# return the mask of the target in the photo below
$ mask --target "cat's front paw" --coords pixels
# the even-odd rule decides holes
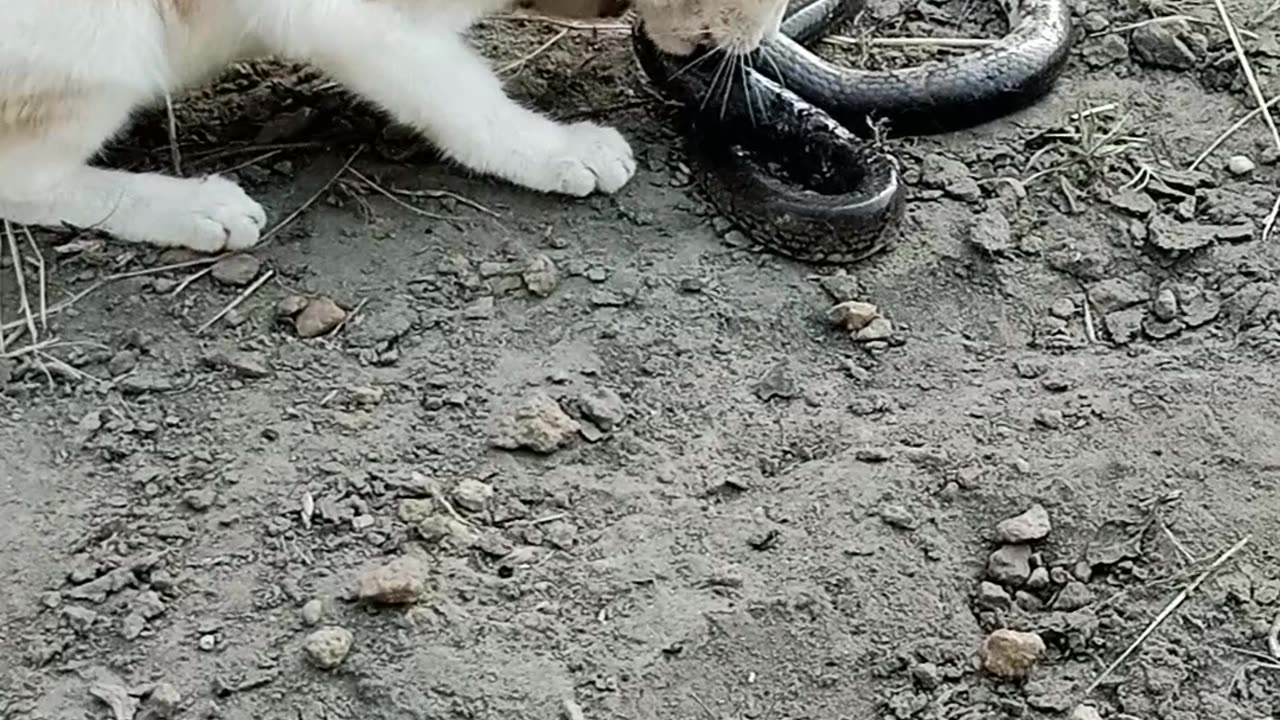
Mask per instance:
[[[560,145],[540,160],[540,166],[533,168],[526,184],[534,189],[582,197],[597,191],[611,194],[624,186],[635,174],[636,162],[630,145],[617,130],[587,122],[564,126]]]
[[[203,253],[245,249],[258,243],[266,220],[265,210],[235,183],[218,175],[197,179],[178,179],[152,175],[137,177],[136,202],[144,209],[126,220],[120,234],[132,239],[160,246],[183,247]]]

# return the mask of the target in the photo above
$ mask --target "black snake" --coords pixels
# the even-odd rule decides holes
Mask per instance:
[[[633,46],[644,72],[663,94],[691,110],[691,142],[701,183],[716,206],[756,241],[776,252],[804,261],[820,263],[852,263],[887,248],[905,206],[904,188],[895,160],[871,140],[864,139],[849,128],[869,128],[869,119],[887,124],[890,135],[938,133],[978,125],[1031,105],[1051,90],[1066,61],[1071,45],[1071,19],[1066,0],[1022,0],[1020,7],[1006,7],[1010,30],[1002,39],[958,59],[896,70],[868,71],[837,66],[811,53],[803,46],[860,9],[861,0],[801,0],[788,8],[779,37],[767,41],[753,54],[722,63],[707,57],[716,51],[701,49],[689,56],[668,55],[652,44],[639,21],[632,27]]]

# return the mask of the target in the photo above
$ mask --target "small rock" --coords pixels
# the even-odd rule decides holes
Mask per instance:
[[[283,298],[276,304],[275,311],[276,317],[282,319],[291,319],[305,309],[310,302],[308,298],[298,295],[291,295]]]
[[[489,319],[494,316],[496,307],[494,296],[484,296],[477,299],[462,309],[461,314],[464,319],[473,320],[480,320]]]
[[[1052,527],[1048,511],[1038,503],[1031,506],[1027,511],[1015,517],[1009,518],[997,524],[996,529],[997,540],[1006,544],[1016,544],[1032,542],[1043,539],[1048,536],[1051,531]]]
[[[1109,198],[1109,202],[1115,207],[1133,215],[1141,217],[1146,217],[1156,210],[1156,203],[1149,195],[1132,188],[1127,187],[1113,193]]]
[[[907,530],[913,530],[918,527],[919,523],[918,518],[903,506],[892,503],[883,504],[879,509],[879,515],[883,522],[891,526]]]
[[[547,455],[568,444],[581,428],[580,423],[566,414],[557,402],[544,392],[537,391],[525,399],[511,414],[500,419],[491,435],[490,444],[495,447],[512,450],[525,449]]]
[[[896,454],[892,448],[880,446],[858,448],[854,453],[854,459],[860,462],[871,463],[878,463],[887,462],[893,459]]]
[[[911,677],[915,685],[925,690],[933,690],[940,684],[941,678],[940,672],[938,666],[933,663],[924,662],[916,665],[910,671]]]
[[[372,407],[381,403],[385,394],[383,388],[364,386],[352,386],[347,389],[348,397],[351,403],[358,406],[367,407]]]
[[[125,616],[121,622],[120,633],[127,640],[133,640],[139,637],[145,629],[146,625],[146,621],[142,616],[135,612],[131,612]]]
[[[354,636],[349,630],[336,626],[331,626],[314,631],[306,639],[304,645],[304,651],[312,663],[318,668],[327,670],[335,668],[343,662],[349,653],[354,643]]]
[[[261,353],[240,351],[214,352],[203,358],[205,365],[211,368],[232,370],[237,376],[249,379],[259,379],[269,377],[272,372],[265,358]]]
[[[993,208],[983,212],[977,216],[970,230],[970,242],[985,252],[992,255],[1006,254],[1012,251],[1015,246],[1012,228],[1007,218],[1000,210]]]
[[[1072,711],[1069,720],[1102,720],[1102,715],[1094,707],[1087,705],[1077,705]]]
[[[473,512],[482,512],[487,506],[495,492],[492,486],[478,480],[468,478],[461,481],[453,491],[452,496],[454,503],[466,510]]]
[[[182,497],[183,503],[196,512],[203,512],[208,510],[216,501],[217,496],[215,488],[197,488],[184,493]]]
[[[1041,566],[1033,569],[1026,583],[1027,588],[1038,591],[1048,587],[1050,583],[1050,576],[1049,572],[1045,567]]]
[[[407,524],[417,524],[434,515],[436,511],[435,502],[428,498],[407,498],[400,501],[398,508],[398,517]]]
[[[852,332],[858,331],[864,328],[879,316],[879,311],[877,306],[871,303],[859,301],[845,301],[830,308],[826,314],[831,323]]]
[[[1072,580],[1065,585],[1059,593],[1053,603],[1053,609],[1068,612],[1080,609],[1094,602],[1095,598],[1093,592],[1082,582]]]
[[[1197,61],[1197,55],[1183,39],[1190,31],[1189,25],[1181,21],[1176,22],[1148,23],[1140,26],[1132,33],[1131,40],[1132,49],[1138,60],[1143,64],[1154,67],[1184,70],[1194,67]]]
[[[197,645],[200,650],[204,652],[211,652],[215,650],[217,646],[217,637],[213,634],[204,634],[199,637]]]
[[[1050,314],[1061,319],[1068,320],[1075,316],[1077,309],[1075,301],[1069,297],[1060,297],[1053,302],[1048,310]]]
[[[1022,586],[1029,577],[1031,570],[1030,566],[1031,548],[1026,545],[1005,545],[994,552],[990,555],[987,566],[987,575],[992,581],[1009,586]]]
[[[1046,648],[1044,641],[1038,634],[1002,628],[994,631],[984,640],[981,651],[983,666],[987,671],[1001,678],[1014,679],[1026,677],[1035,666]]]
[[[1173,289],[1169,287],[1165,287],[1160,290],[1152,302],[1152,312],[1158,320],[1167,322],[1177,318],[1179,312],[1178,301]]]
[[[1041,408],[1036,413],[1034,417],[1035,423],[1047,429],[1058,429],[1062,427],[1065,422],[1064,414],[1059,410],[1055,408]]]
[[[786,400],[798,397],[801,391],[788,363],[784,361],[773,365],[761,379],[752,386],[753,393],[761,400],[767,402],[775,398]]]
[[[139,704],[137,700],[122,686],[110,683],[95,683],[88,688],[90,694],[108,706],[111,710],[115,720],[134,720]]]
[[[261,261],[252,255],[242,253],[230,256],[219,261],[212,266],[210,275],[217,281],[228,286],[246,286],[256,278],[261,268]]]
[[[522,278],[528,291],[535,296],[546,298],[551,295],[559,284],[560,274],[554,262],[547,255],[538,255],[531,259],[522,273]]]
[[[1138,305],[1144,302],[1147,297],[1141,290],[1127,280],[1120,278],[1111,278],[1093,284],[1089,289],[1089,299],[1098,312],[1104,315]]]
[[[426,588],[427,568],[421,560],[412,556],[402,556],[391,561],[386,564],[369,570],[360,576],[355,596],[360,600],[377,604],[398,605],[414,603],[422,597]]]
[[[981,581],[977,590],[976,603],[981,608],[1002,611],[1008,610],[1012,604],[1012,598],[1004,588],[997,584],[989,581]]]
[[[139,355],[137,351],[130,349],[124,349],[114,354],[108,361],[106,366],[108,372],[111,377],[119,377],[128,373],[135,369],[139,360]]]
[[[294,322],[297,335],[302,338],[315,338],[332,331],[347,318],[347,312],[337,305],[331,298],[323,297],[314,299],[307,303],[306,307],[297,315]]]
[[[145,698],[134,720],[170,720],[177,715],[182,699],[181,694],[175,686],[167,682],[160,682],[155,684]]]
[[[1226,167],[1231,174],[1238,176],[1244,176],[1250,174],[1256,169],[1256,165],[1253,160],[1246,156],[1242,155],[1235,155],[1228,159]]]
[[[626,410],[625,405],[621,397],[611,389],[602,387],[583,394],[578,404],[582,414],[602,431],[609,432],[622,422],[626,416]]]
[[[309,626],[313,626],[319,623],[322,617],[323,611],[323,602],[319,599],[313,599],[305,603],[300,610],[300,615],[303,623]]]
[[[894,333],[894,327],[891,321],[883,317],[875,318],[867,325],[853,334],[854,341],[863,342],[868,342],[886,340],[892,337]]]

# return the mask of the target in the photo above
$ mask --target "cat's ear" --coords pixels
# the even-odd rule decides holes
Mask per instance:
[[[610,18],[620,16],[630,7],[630,0],[520,0],[519,4],[521,8],[531,10],[540,14],[568,18],[588,19],[597,18]]]

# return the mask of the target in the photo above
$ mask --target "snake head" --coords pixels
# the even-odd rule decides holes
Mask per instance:
[[[746,54],[752,52],[764,42],[777,36],[787,5],[787,0],[635,0],[635,7],[645,25],[648,36],[661,51],[676,55],[688,55],[700,47],[722,50],[732,54]]]

